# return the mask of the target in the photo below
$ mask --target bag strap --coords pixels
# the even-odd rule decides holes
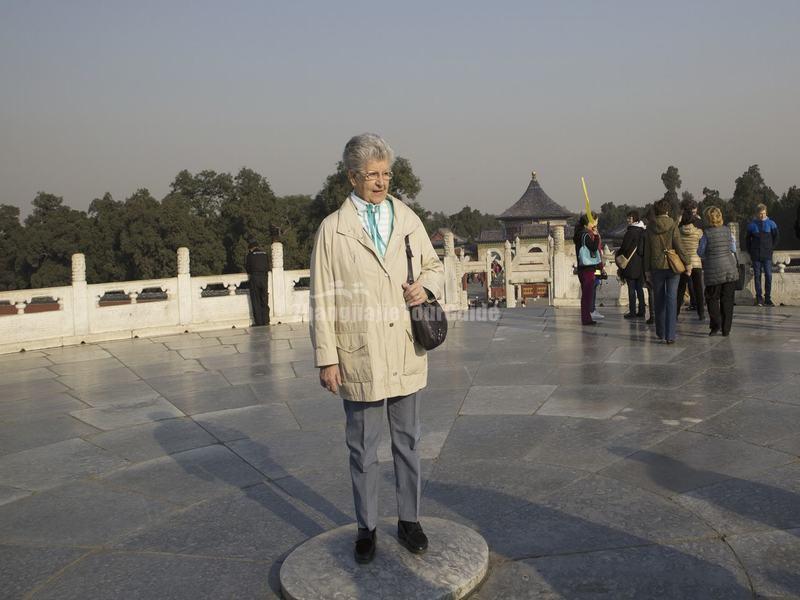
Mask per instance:
[[[659,238],[661,238],[662,243],[664,251],[665,252],[672,250],[674,251],[674,247],[672,243],[672,237],[674,229],[674,228],[669,231],[670,235],[670,246],[668,249],[666,242],[664,237],[663,239],[663,234],[658,234]]]
[[[411,248],[409,239],[409,235],[405,235],[405,244],[407,260],[407,271],[408,269],[407,282],[409,284],[413,284],[414,282],[412,261],[413,255]]]

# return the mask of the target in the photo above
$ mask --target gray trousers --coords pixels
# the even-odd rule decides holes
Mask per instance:
[[[377,526],[378,516],[378,483],[380,472],[377,453],[383,427],[383,411],[384,401],[372,402],[355,402],[343,400],[346,417],[346,440],[350,453],[349,461],[356,516],[359,527],[371,530]],[[421,485],[420,461],[417,447],[420,437],[419,404],[418,392],[410,395],[391,398],[386,401],[391,438],[391,444],[394,466],[398,516],[400,520],[418,522]]]

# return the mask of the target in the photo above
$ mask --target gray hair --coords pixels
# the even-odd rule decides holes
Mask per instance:
[[[346,143],[342,158],[345,170],[349,172],[360,172],[369,161],[388,161],[391,166],[395,159],[394,152],[385,140],[377,134],[369,133],[364,133],[353,137]]]

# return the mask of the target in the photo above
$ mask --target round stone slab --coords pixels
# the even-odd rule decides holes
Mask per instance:
[[[475,531],[462,525],[440,518],[423,518],[421,523],[430,543],[425,554],[417,555],[411,553],[397,541],[397,521],[389,518],[380,520],[377,529],[377,551],[372,563],[364,565],[356,563],[353,554],[357,529],[354,523],[324,533],[307,541],[293,551],[285,560],[279,573],[283,596],[288,600],[347,600],[378,599],[457,600],[466,596],[482,582],[488,570],[489,553],[486,541]]]

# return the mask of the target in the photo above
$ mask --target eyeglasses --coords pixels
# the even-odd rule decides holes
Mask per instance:
[[[385,171],[382,173],[375,171],[369,171],[371,172],[361,173],[360,174],[364,181],[373,181],[377,180],[381,178],[388,181],[392,179],[393,175],[392,171]]]

